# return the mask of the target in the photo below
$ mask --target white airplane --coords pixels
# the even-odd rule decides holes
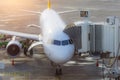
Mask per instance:
[[[52,9],[51,10],[51,5],[50,0],[48,0],[48,8],[46,9],[41,13],[40,14],[40,28],[42,31],[41,35],[43,36],[38,35],[22,33],[18,32],[4,30],[0,30],[0,33],[5,34],[13,35],[14,36],[13,38],[8,44],[6,48],[8,55],[13,56],[11,57],[15,57],[19,55],[21,50],[21,45],[19,41],[17,39],[16,41],[16,36],[19,37],[21,37],[31,39],[36,41],[35,43],[31,44],[31,45],[28,50],[30,51],[33,47],[39,45],[43,45],[44,51],[46,55],[49,59],[51,61],[55,63],[56,64],[57,64],[56,70],[56,74],[61,74],[61,69],[60,65],[68,61],[73,57],[74,53],[74,45],[72,41],[69,36],[65,33],[63,32],[66,26],[66,25],[61,18],[60,19],[59,13],[58,13]],[[62,13],[66,13],[71,12],[73,11],[66,11],[64,12],[60,12]]]

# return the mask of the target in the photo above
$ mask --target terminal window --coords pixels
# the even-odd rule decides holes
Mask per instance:
[[[80,17],[88,17],[88,11],[80,11]]]

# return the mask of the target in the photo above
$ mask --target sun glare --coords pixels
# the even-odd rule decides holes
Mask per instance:
[[[0,3],[0,7],[6,8],[10,9],[8,8],[14,9],[25,8],[31,6],[33,3],[33,1],[29,0],[1,0]]]
[[[13,13],[11,14],[15,13],[19,14],[21,9],[28,9],[28,10],[33,8],[33,6],[35,2],[34,0],[0,0],[0,8],[1,6],[0,10],[1,14],[9,14]]]

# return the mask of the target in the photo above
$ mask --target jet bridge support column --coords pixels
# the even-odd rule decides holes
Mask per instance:
[[[115,46],[114,51],[115,55],[114,53],[115,58],[119,59],[118,58],[119,54],[119,20],[116,16],[115,19],[115,37],[114,35],[115,39],[115,41],[114,45],[115,43],[114,48]],[[115,71],[115,72],[119,73],[118,64],[117,60],[116,60],[113,67]]]
[[[119,22],[120,22],[119,20],[120,19],[114,16],[113,17],[109,17],[107,18],[107,22],[108,24],[113,26],[114,30],[114,38],[113,36],[114,40],[114,42],[113,49],[114,47],[113,52],[111,56],[111,57],[115,57],[114,58],[113,64],[112,62],[110,69],[111,68],[108,73],[111,73],[109,75],[111,80],[111,77],[115,79],[115,80],[119,80],[118,77],[119,79],[120,71],[118,67],[118,63],[119,49],[119,42],[120,44],[119,37],[119,26],[120,26]],[[106,67],[106,69],[107,69],[107,68]]]
[[[90,28],[89,24],[90,26],[89,15],[89,11],[83,10],[84,11],[80,11],[80,17],[84,20],[82,21],[75,22],[73,23],[77,26],[81,26],[81,47],[82,48],[78,49],[78,52],[79,54],[84,53],[89,53],[90,51]]]

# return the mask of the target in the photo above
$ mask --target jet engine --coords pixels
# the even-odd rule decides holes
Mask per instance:
[[[8,44],[6,48],[7,54],[12,57],[15,57],[19,55],[21,51],[22,46],[19,41],[15,40],[11,40]]]

